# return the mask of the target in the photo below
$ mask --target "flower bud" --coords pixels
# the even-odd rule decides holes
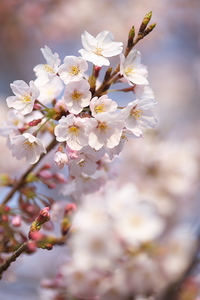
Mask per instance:
[[[36,126],[43,120],[41,119],[35,119],[31,121],[27,124],[30,126]]]
[[[22,222],[21,216],[14,216],[14,218],[12,220],[12,225],[16,227],[22,226],[21,225],[21,220]]]

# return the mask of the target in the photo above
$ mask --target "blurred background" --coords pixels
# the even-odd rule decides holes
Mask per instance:
[[[0,120],[6,120],[6,110],[5,99],[12,94],[9,83],[20,79],[28,82],[35,79],[33,70],[34,66],[45,61],[39,49],[46,45],[59,54],[61,59],[68,55],[75,55],[79,56],[78,51],[82,46],[80,37],[84,30],[96,36],[101,30],[107,30],[113,33],[116,41],[121,41],[126,44],[128,31],[134,25],[137,31],[145,14],[153,10],[152,23],[156,22],[157,26],[152,33],[139,43],[136,48],[142,52],[142,63],[148,67],[150,85],[154,92],[158,104],[156,113],[158,120],[157,128],[142,140],[135,140],[131,142],[132,147],[127,147],[123,154],[125,163],[121,170],[122,177],[132,178],[143,192],[148,194],[151,185],[162,199],[173,199],[182,198],[185,210],[193,213],[188,217],[196,219],[199,213],[200,143],[200,33],[200,0],[100,0],[0,0]],[[20,290],[19,285],[12,285],[22,300],[30,290],[29,300],[37,299],[36,292],[38,285],[33,285],[34,280],[38,281],[44,274],[35,269],[33,264],[31,277],[26,266],[21,274],[28,279],[26,287]],[[1,138],[1,150],[0,163],[1,173],[6,171],[15,172],[22,165],[12,158],[6,149],[5,140]],[[0,298],[5,294],[7,300],[18,299],[14,297],[9,283],[0,283],[2,291]],[[52,268],[47,255],[44,268],[47,275]],[[144,183],[150,187],[144,192]],[[28,256],[27,261],[32,259]]]

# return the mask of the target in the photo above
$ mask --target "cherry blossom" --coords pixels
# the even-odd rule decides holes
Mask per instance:
[[[90,107],[92,114],[94,117],[98,114],[100,114],[108,112],[115,112],[118,106],[116,102],[111,99],[109,99],[107,95],[104,95],[100,97],[94,97],[90,102]]]
[[[64,94],[64,96],[63,98],[65,102],[67,108],[70,113],[77,114],[81,112],[83,108],[89,105],[91,97],[90,87],[89,82],[83,79],[79,81],[73,81],[67,84]]]
[[[58,67],[59,67],[61,60],[60,62],[59,56],[55,51],[54,55],[51,50],[48,46],[45,46],[45,48],[41,48],[41,51],[47,63],[45,64],[39,64],[36,66],[33,69],[36,74],[37,78],[38,77],[35,82],[37,85],[37,86],[46,84],[46,83],[56,75],[58,71]]]
[[[51,103],[52,101],[58,97],[59,97],[63,90],[63,84],[62,80],[58,77],[53,77],[53,78],[49,80],[46,84],[41,86],[39,84],[38,88],[40,92],[38,99],[42,104],[47,105]],[[37,81],[36,79],[36,83],[37,85]]]
[[[108,31],[103,31],[99,33],[96,37],[94,37],[86,31],[81,35],[82,42],[84,49],[79,50],[79,52],[82,56],[85,59],[100,67],[104,65],[107,66],[111,64],[107,58],[108,57],[112,57],[117,55],[121,53],[123,44],[120,42],[113,42],[114,38],[112,33]]]
[[[101,147],[105,146],[109,148],[112,148],[119,144],[121,137],[122,131],[124,124],[125,123],[116,116],[118,115],[113,115],[109,113],[105,114],[99,114],[95,117],[97,118],[93,118],[89,119],[90,123],[87,130],[88,136],[89,134],[88,140],[88,144],[93,148],[98,151]]]
[[[141,53],[135,49],[133,49],[133,51],[132,49],[126,58],[125,58],[124,54],[121,54],[120,57],[120,74],[124,76],[130,85],[136,84],[140,85],[142,84],[143,85],[148,84],[148,80],[146,78],[148,74],[147,69],[144,65],[141,64]]]
[[[29,133],[25,133],[21,135],[17,135],[13,137],[12,138],[10,142],[11,144],[12,155],[18,159],[19,160],[26,157],[26,161],[31,164],[35,164],[39,159],[41,154],[46,152],[45,146],[41,140]]]
[[[34,103],[37,98],[38,98],[40,93],[38,89],[35,85],[33,81],[30,81],[29,85],[22,80],[16,80],[10,85],[12,90],[15,95],[16,96],[9,96],[6,100],[7,104],[9,108],[13,108],[20,112],[23,115],[29,114],[33,109]]]
[[[157,122],[152,111],[151,111],[155,106],[157,104],[155,100],[151,99],[143,99],[139,100],[137,99],[129,103],[127,107],[121,110],[121,115],[126,125],[125,125],[127,129],[133,132],[133,133],[137,135],[138,130],[138,126],[148,127],[153,128],[156,124]]]
[[[56,165],[59,169],[61,169],[66,165],[67,165],[69,161],[68,157],[66,153],[60,151],[56,151],[54,155],[54,161]]]
[[[59,69],[58,70],[58,74],[59,74],[61,79],[63,80],[65,84],[67,84],[72,81],[78,81],[82,79],[83,79],[83,77],[86,70],[87,72],[88,66],[86,60],[81,57],[71,56],[66,56],[64,59],[64,64],[60,65]]]
[[[70,114],[66,117],[63,116],[59,121],[59,123],[55,128],[55,133],[57,141],[61,142],[66,141],[68,146],[73,150],[80,150],[82,147],[87,145],[88,139],[88,138],[86,134],[86,121],[80,118],[81,117],[76,117],[72,114]]]

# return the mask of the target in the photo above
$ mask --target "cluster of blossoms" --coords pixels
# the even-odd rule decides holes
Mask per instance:
[[[115,176],[115,167],[110,168],[108,163],[121,153],[128,138],[142,138],[142,127],[153,128],[157,122],[152,110],[156,104],[153,92],[149,86],[147,69],[141,62],[141,54],[133,47],[154,28],[155,24],[147,26],[151,17],[151,12],[145,16],[136,37],[134,27],[130,30],[127,45],[123,52],[122,42],[115,42],[112,34],[108,31],[102,31],[95,38],[86,31],[82,34],[83,49],[79,50],[80,56],[66,56],[62,62],[57,53],[53,53],[46,45],[41,51],[47,63],[34,66],[36,78],[28,84],[22,80],[16,80],[10,85],[14,95],[6,99],[9,110],[7,122],[3,122],[0,128],[0,134],[5,137],[13,156],[19,160],[24,159],[31,165],[18,181],[8,175],[0,176],[0,185],[12,187],[0,206],[0,253],[13,253],[7,260],[0,256],[0,276],[22,252],[31,253],[40,248],[51,250],[53,246],[67,244],[68,250],[65,254],[65,262],[58,271],[58,276],[53,280],[43,282],[43,286],[52,287],[54,294],[51,299],[84,299],[97,300],[136,299],[150,297],[156,300],[177,299],[175,290],[172,298],[172,290],[186,278],[198,251],[198,247],[191,234],[184,228],[174,225],[175,218],[169,208],[166,214],[161,204],[156,204],[151,198],[167,201],[173,196],[179,197],[184,188],[177,184],[182,175],[190,185],[189,176],[185,176],[185,169],[172,176],[171,166],[165,157],[162,145],[157,145],[155,157],[148,152],[148,147],[142,150],[136,150],[135,162],[130,166],[125,163],[125,172],[121,167],[121,188],[115,180],[115,186],[105,181]],[[55,202],[52,196],[59,200],[55,189],[50,196],[39,193],[38,180],[52,190],[59,182],[63,186],[58,190],[65,196],[69,196],[62,206],[60,201]],[[123,101],[113,100],[110,95],[113,91],[130,92],[134,100],[127,104]],[[40,232],[41,229],[52,230],[57,212],[60,228],[60,237]],[[131,183],[127,185],[127,177],[122,175],[138,163],[142,166],[136,177],[131,177]],[[16,195],[19,214],[7,203]],[[110,58],[119,56],[119,64],[113,69],[110,65]],[[176,182],[174,191],[166,186],[166,172],[170,172],[169,185]],[[153,164],[145,165],[141,158],[153,156]],[[51,150],[54,155],[41,166],[41,161]],[[22,229],[24,223],[31,223],[27,234]],[[91,75],[87,74],[89,63],[93,64]],[[151,193],[152,187],[155,191],[159,184],[158,194]],[[165,186],[158,181],[165,176]],[[108,67],[100,81],[104,66]],[[133,180],[138,184],[138,190],[134,187]],[[191,160],[191,168],[197,170]],[[109,88],[114,85],[118,87],[114,90]],[[184,194],[189,189],[185,185]]]
[[[169,220],[159,213],[156,207],[139,195],[135,186],[131,183],[126,184],[118,189],[113,183],[107,185],[103,191],[90,195],[85,196],[76,213],[73,219],[70,235],[68,242],[70,253],[66,261],[60,265],[59,276],[54,279],[44,280],[42,283],[44,288],[43,293],[53,286],[62,291],[67,289],[68,293],[76,299],[99,299],[103,300],[126,299],[131,299],[130,295],[140,295],[144,297],[151,295],[153,300],[154,293],[162,293],[168,284],[177,280],[182,273],[186,270],[195,249],[195,240],[188,229],[183,226],[169,226]],[[52,215],[59,212],[54,212],[54,207],[52,207]]]
[[[39,64],[34,69],[37,78],[28,84],[21,80],[16,80],[10,85],[14,95],[6,98],[7,106],[12,109],[9,111],[8,122],[3,123],[0,129],[0,133],[8,138],[8,143],[14,157],[18,159],[26,158],[28,163],[34,164],[47,152],[45,143],[47,132],[56,139],[58,146],[54,156],[54,162],[60,170],[67,164],[70,178],[76,179],[81,177],[85,179],[95,175],[101,167],[101,162],[105,157],[111,160],[122,151],[124,143],[129,137],[142,137],[141,127],[154,127],[157,123],[152,111],[156,103],[147,79],[148,73],[146,67],[141,64],[141,55],[139,51],[130,48],[126,56],[122,53],[123,49],[123,43],[113,41],[113,35],[107,31],[103,31],[94,37],[85,31],[82,35],[83,49],[79,50],[80,56],[66,56],[62,64],[58,53],[54,53],[46,46],[41,50],[47,64]],[[125,82],[130,86],[119,90],[130,91],[137,97],[125,107],[121,107],[107,95],[111,84]],[[103,81],[100,85],[97,80],[102,67],[110,65],[109,58],[120,54],[120,63],[114,71],[109,67]],[[92,62],[94,66],[91,77],[86,74],[88,67],[87,61]]]

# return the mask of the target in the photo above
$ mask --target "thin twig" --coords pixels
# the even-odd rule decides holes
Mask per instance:
[[[42,153],[40,157],[40,158],[37,163],[30,166],[29,168],[21,177],[13,187],[10,191],[5,198],[2,203],[4,205],[12,198],[15,193],[25,182],[25,180],[28,175],[38,164],[46,154],[44,153]],[[57,142],[55,138],[51,142],[46,149],[47,153],[55,146]]]
[[[22,244],[10,257],[6,258],[6,259],[0,266],[0,280],[2,277],[2,273],[8,269],[11,263],[15,261],[20,255],[21,254],[25,251],[27,250],[27,248],[28,242],[26,242]]]

